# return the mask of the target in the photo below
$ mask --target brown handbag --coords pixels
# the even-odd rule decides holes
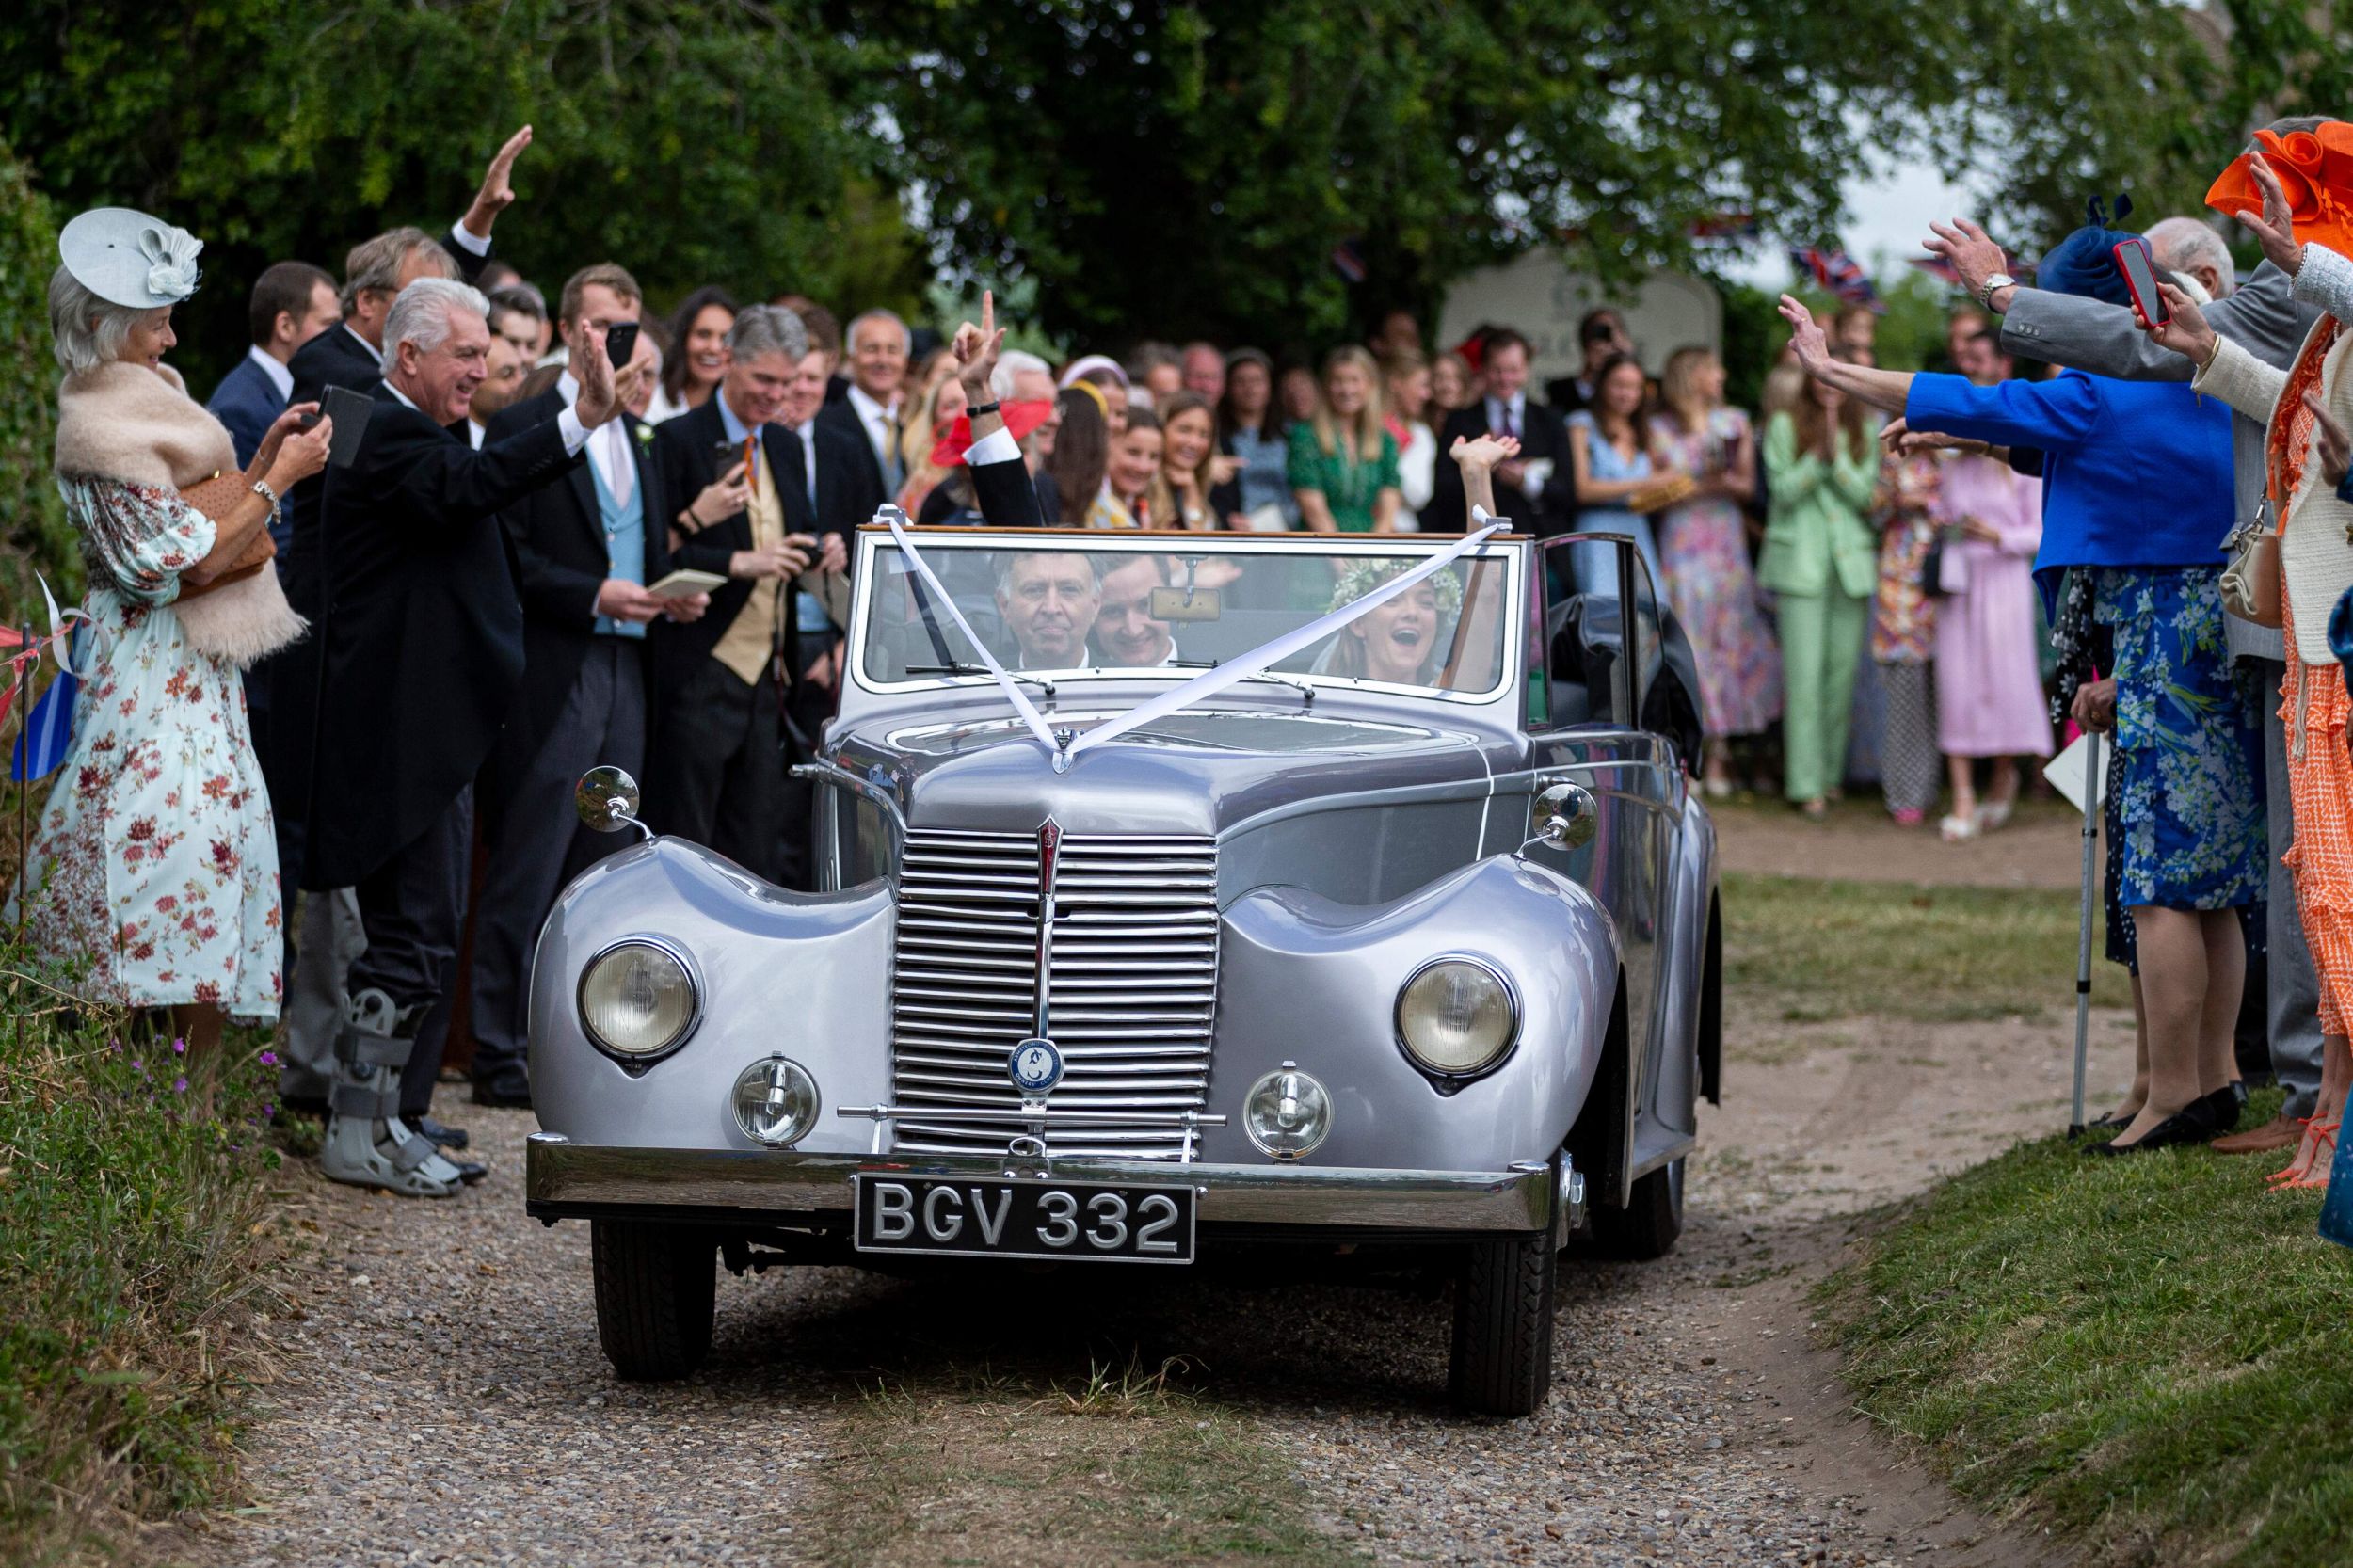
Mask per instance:
[[[2223,543],[2227,560],[2218,585],[2226,612],[2266,629],[2281,629],[2285,623],[2281,600],[2283,589],[2279,531],[2270,525],[2272,503],[2267,495],[2260,502],[2254,518],[2233,532]]]
[[[276,546],[265,528],[256,531],[228,568],[202,584],[183,582],[177,600],[183,602],[213,593],[229,584],[254,576],[275,557]],[[183,502],[217,522],[247,496],[254,494],[249,481],[239,473],[217,474],[180,492]]]

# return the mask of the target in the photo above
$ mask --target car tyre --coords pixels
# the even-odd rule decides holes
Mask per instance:
[[[687,1377],[702,1364],[711,1347],[715,1307],[716,1242],[709,1232],[687,1227],[600,1219],[591,1221],[594,1289],[600,1341],[617,1376],[627,1381],[672,1381]]]
[[[1598,1205],[1593,1211],[1593,1229],[1595,1250],[1609,1256],[1637,1260],[1655,1260],[1672,1251],[1683,1228],[1686,1160],[1677,1159],[1635,1181],[1629,1204],[1622,1209]]]
[[[1558,1256],[1549,1232],[1530,1237],[1473,1242],[1457,1283],[1449,1378],[1449,1398],[1467,1412],[1500,1416],[1526,1416],[1541,1407],[1548,1394],[1552,1372]]]

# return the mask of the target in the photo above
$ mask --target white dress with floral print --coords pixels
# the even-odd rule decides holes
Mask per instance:
[[[240,671],[188,646],[176,612],[180,573],[212,550],[216,525],[169,490],[98,479],[61,476],[58,486],[77,531],[90,587],[83,606],[95,625],[77,636],[78,664],[88,675],[76,696],[72,740],[44,810],[28,869],[39,881],[27,900],[33,945],[66,967],[83,967],[88,995],[136,1007],[213,1002],[240,1016],[272,1020],[280,1011],[282,914],[272,818],[250,733]]]

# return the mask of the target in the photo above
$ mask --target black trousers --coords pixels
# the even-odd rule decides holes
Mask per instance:
[[[366,948],[350,967],[345,985],[352,995],[372,987],[383,991],[401,1013],[415,1009],[420,1020],[438,1000],[454,964],[462,917],[472,840],[472,792],[470,786],[419,836],[356,885],[355,890]],[[429,1110],[441,1059],[441,1036],[422,1034],[402,1076],[403,1113],[421,1114]]]
[[[489,851],[485,879],[475,903],[470,1025],[475,1047],[472,1073],[477,1082],[520,1091],[526,1083],[527,1026],[532,962],[539,932],[562,888],[595,860],[640,840],[634,831],[601,834],[581,824],[571,803],[575,783],[591,767],[607,763],[641,776],[646,750],[645,641],[607,635],[595,638],[555,727],[527,763],[497,781],[498,797],[483,801],[483,817]],[[444,1011],[456,1001],[446,991]]]
[[[791,885],[777,829],[785,779],[778,696],[766,680],[747,684],[714,658],[706,658],[658,697],[644,802],[649,825],[664,835],[674,835],[709,847],[767,880]]]

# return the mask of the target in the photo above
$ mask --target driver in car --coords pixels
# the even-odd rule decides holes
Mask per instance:
[[[1167,556],[1156,552],[1129,555],[1100,577],[1100,603],[1093,627],[1093,640],[1104,664],[1114,667],[1142,668],[1168,665],[1177,658],[1177,649],[1169,622],[1150,617],[1151,591],[1168,585]]]
[[[1012,632],[1017,649],[1016,668],[1061,669],[1084,666],[1088,662],[1086,638],[1096,618],[1101,591],[1091,557],[1079,552],[1037,551],[1006,553],[999,569],[996,602],[1004,625]]]

